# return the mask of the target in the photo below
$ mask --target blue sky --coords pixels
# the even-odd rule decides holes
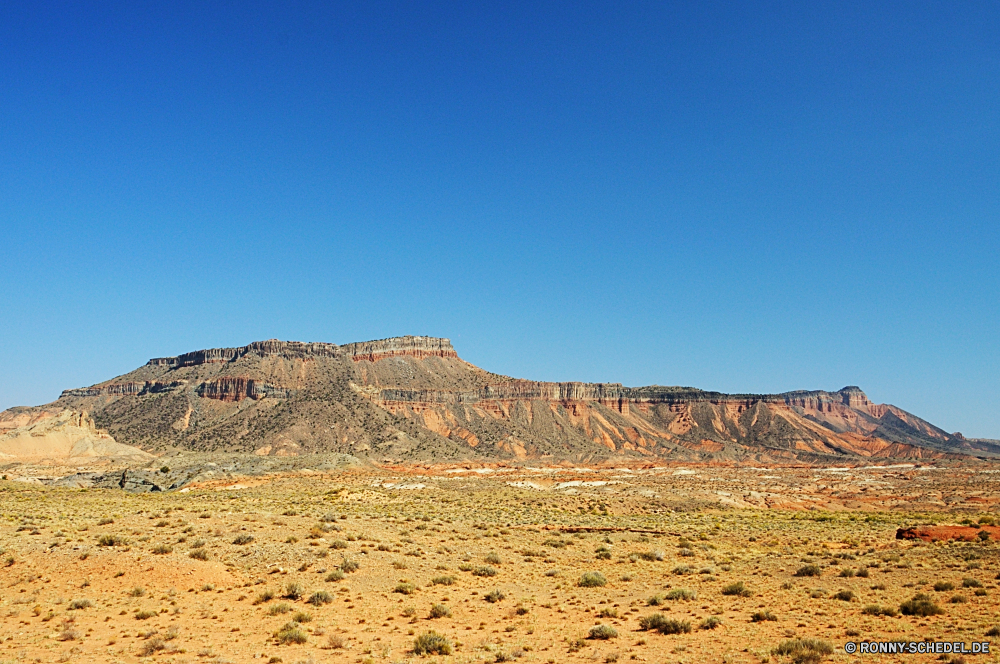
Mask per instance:
[[[269,338],[343,343],[404,334],[450,336],[462,357],[492,371],[527,378],[694,386],[722,391],[771,392],[861,385],[875,401],[894,403],[954,432],[1000,439],[1000,4],[726,2],[687,3],[85,3],[5,2],[0,16],[0,407],[48,402],[63,389],[105,381],[154,357]]]

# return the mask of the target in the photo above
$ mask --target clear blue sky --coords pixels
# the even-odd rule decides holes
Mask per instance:
[[[893,403],[966,436],[1000,437],[1000,6],[995,2],[913,2],[466,3],[34,2],[0,5],[0,407],[48,402],[65,389],[109,379],[154,357],[272,338],[342,343],[405,334],[450,336],[462,357],[493,371],[528,378],[694,386],[723,391],[771,392],[861,385],[875,401]]]

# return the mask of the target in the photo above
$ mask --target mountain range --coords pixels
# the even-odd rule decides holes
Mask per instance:
[[[460,359],[448,338],[407,336],[343,345],[266,340],[240,347],[200,350],[173,357],[159,357],[124,375],[89,387],[65,390],[56,401],[42,406],[12,408],[0,414],[0,433],[10,442],[43,420],[68,417],[67,412],[92,417],[96,430],[119,443],[149,452],[180,450],[253,453],[264,457],[339,452],[387,463],[477,460],[530,460],[545,463],[660,460],[823,463],[848,458],[937,459],[1000,455],[1000,441],[972,440],[945,431],[893,405],[872,403],[860,388],[851,386],[835,391],[795,391],[778,394],[726,394],[687,387],[625,387],[617,383],[541,382],[494,374]]]

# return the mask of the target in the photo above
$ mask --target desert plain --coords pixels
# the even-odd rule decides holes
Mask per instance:
[[[349,466],[326,472],[311,469],[307,459],[293,472],[195,482],[175,492],[129,493],[116,489],[58,487],[6,476],[0,482],[0,662],[470,662],[762,662],[963,661],[960,655],[847,655],[845,642],[905,640],[991,641],[1000,633],[998,574],[996,465],[985,462],[903,463],[832,468],[677,464],[625,468],[474,465]],[[965,661],[997,661],[998,655],[965,655]],[[896,534],[907,527],[923,536],[899,539]]]

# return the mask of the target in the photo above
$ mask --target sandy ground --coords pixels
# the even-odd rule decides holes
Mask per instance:
[[[966,542],[896,540],[897,527],[985,521],[996,515],[995,468],[934,468],[903,465],[892,468],[843,469],[684,467],[633,469],[451,468],[313,473],[191,486],[181,492],[133,495],[114,490],[60,489],[13,481],[0,481],[0,585],[0,662],[360,662],[773,662],[793,661],[773,649],[797,637],[821,639],[834,650],[811,661],[943,661],[939,655],[846,655],[845,641],[905,639],[986,641],[998,618],[1000,550],[993,540]],[[452,654],[416,655],[414,639],[432,630],[446,638]],[[900,605],[918,593],[927,594],[942,613],[929,616],[899,615]],[[640,619],[658,613],[691,630],[677,635],[642,629]],[[605,585],[580,585],[589,572],[600,572]],[[998,661],[1000,655],[967,655],[969,662]],[[597,625],[606,625],[605,640],[589,634]],[[811,565],[819,576],[796,576]],[[726,588],[742,581],[742,593]]]

